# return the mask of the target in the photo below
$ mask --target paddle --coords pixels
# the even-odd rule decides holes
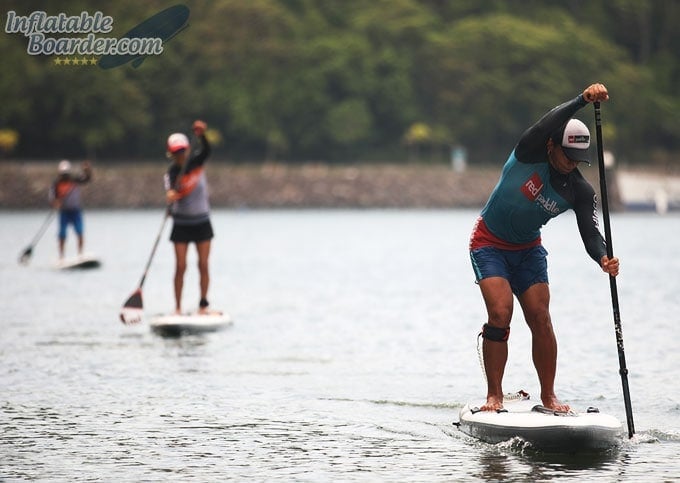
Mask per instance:
[[[45,219],[38,232],[33,239],[30,244],[22,253],[19,258],[19,263],[26,265],[29,261],[34,247],[38,242],[44,233],[51,222],[56,212],[56,209],[52,209],[49,213],[46,219]]]
[[[632,438],[635,433],[633,420],[632,409],[628,380],[628,371],[626,365],[619,306],[617,286],[615,277],[609,276],[612,305],[619,362],[619,372],[621,377],[623,390],[629,438]],[[597,149],[599,170],[601,198],[604,224],[607,258],[613,258],[613,251],[608,202],[606,179],[603,150],[601,121],[600,102],[594,102],[596,126]]]
[[[132,294],[123,305],[120,314],[121,321],[125,324],[133,324],[141,322],[143,310],[142,288],[156,251],[166,223],[170,215],[170,204],[166,208],[159,232],[156,238],[150,255],[148,259],[137,289]],[[190,153],[193,153],[193,146],[189,145],[189,153],[178,174],[175,183],[175,188],[185,171],[189,162]]]
[[[170,214],[170,210],[168,206],[164,214],[160,229],[155,240],[151,253],[146,264],[141,278],[138,287],[126,301],[123,305],[120,314],[121,321],[125,324],[135,324],[141,321],[143,311],[142,288],[156,251],[167,220]]]

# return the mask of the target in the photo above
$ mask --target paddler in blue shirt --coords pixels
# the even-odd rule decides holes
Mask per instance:
[[[605,242],[599,230],[597,218],[597,199],[594,190],[577,169],[580,162],[589,163],[590,133],[584,123],[572,117],[589,103],[609,100],[605,85],[597,83],[589,86],[577,97],[552,109],[522,135],[503,168],[501,176],[474,227],[470,242],[471,262],[487,309],[488,319],[482,328],[484,369],[487,381],[486,403],[480,409],[491,411],[503,408],[502,380],[508,353],[507,343],[513,309],[513,294],[518,300],[532,335],[532,355],[541,388],[541,399],[544,406],[557,411],[569,411],[571,407],[559,401],[554,391],[557,360],[557,346],[549,311],[550,296],[547,271],[547,252],[541,244],[540,229],[549,220],[570,209],[574,210],[580,235],[589,256],[608,274],[615,277],[619,272],[619,259],[607,257]]]
[[[169,136],[167,142],[167,152],[172,161],[164,177],[166,197],[173,220],[173,227],[170,238],[174,245],[176,264],[174,280],[174,288],[176,303],[175,312],[181,314],[181,304],[188,246],[191,242],[195,243],[198,255],[198,264],[200,279],[200,288],[199,313],[204,314],[210,313],[207,296],[209,285],[209,268],[208,263],[212,239],[214,235],[210,219],[210,210],[208,185],[204,168],[204,164],[211,152],[209,143],[204,135],[208,125],[199,119],[193,123],[193,132],[201,144],[196,152],[191,152],[188,137],[182,133],[174,133]]]

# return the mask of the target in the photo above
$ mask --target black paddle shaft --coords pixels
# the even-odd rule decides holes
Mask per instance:
[[[34,237],[30,244],[22,253],[19,259],[20,263],[27,263],[29,258],[32,254],[33,249],[42,236],[49,225],[51,223],[52,219],[56,212],[53,208],[49,213],[47,217],[44,221],[36,235]]]
[[[628,371],[626,365],[621,321],[620,316],[616,278],[610,275],[609,278],[616,339],[619,363],[619,372],[621,376],[629,438],[632,438],[635,433],[628,379]],[[606,245],[606,252],[609,259],[613,258],[613,251],[609,211],[602,136],[600,102],[594,102],[596,126],[597,149],[600,183],[600,189]]]
[[[149,256],[139,283],[139,289],[140,291],[144,283],[149,270],[156,251],[165,226],[170,214],[169,206],[164,215],[160,229],[154,242],[152,250]]]

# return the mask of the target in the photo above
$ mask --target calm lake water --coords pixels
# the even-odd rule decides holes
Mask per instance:
[[[677,384],[680,299],[679,216],[613,214],[614,251],[623,261],[617,285],[637,437],[606,454],[577,456],[540,454],[516,443],[490,445],[473,441],[452,426],[464,402],[484,396],[485,385],[478,361],[476,336],[486,316],[468,259],[467,241],[477,211],[214,211],[211,304],[230,313],[236,324],[220,333],[171,339],[154,336],[145,323],[128,328],[117,320],[120,307],[136,287],[162,220],[162,211],[85,211],[86,249],[102,257],[102,268],[78,272],[56,272],[56,223],[36,246],[29,266],[19,266],[17,258],[39,229],[47,212],[0,212],[0,282],[2,306],[0,348],[0,481],[214,481],[251,479],[257,481],[673,481],[680,475],[680,391]],[[557,394],[577,410],[593,405],[625,421],[608,279],[587,256],[579,239],[573,214],[565,214],[544,228],[544,243],[549,252],[553,318],[559,346]],[[529,332],[516,309],[504,387],[507,392],[524,389],[538,399],[538,385],[531,361]],[[171,310],[173,261],[168,225],[143,290],[147,315]],[[195,308],[199,300],[193,250],[185,287],[185,309]],[[75,242],[71,233],[67,249],[73,254]]]

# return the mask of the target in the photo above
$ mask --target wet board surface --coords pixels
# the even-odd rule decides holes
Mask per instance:
[[[221,330],[233,324],[233,321],[229,315],[225,313],[203,314],[192,313],[194,314],[159,314],[150,318],[149,324],[152,331],[160,335],[174,337],[185,335],[205,333],[213,332]]]
[[[601,413],[595,408],[589,408],[583,412],[558,413],[543,407],[539,401],[521,398],[504,401],[504,408],[502,412],[477,410],[484,404],[484,400],[468,403],[460,410],[458,426],[462,432],[488,443],[497,443],[516,438],[520,438],[529,443],[536,449],[561,452],[576,452],[605,450],[618,445],[622,439],[623,429],[620,421],[611,415]]]

